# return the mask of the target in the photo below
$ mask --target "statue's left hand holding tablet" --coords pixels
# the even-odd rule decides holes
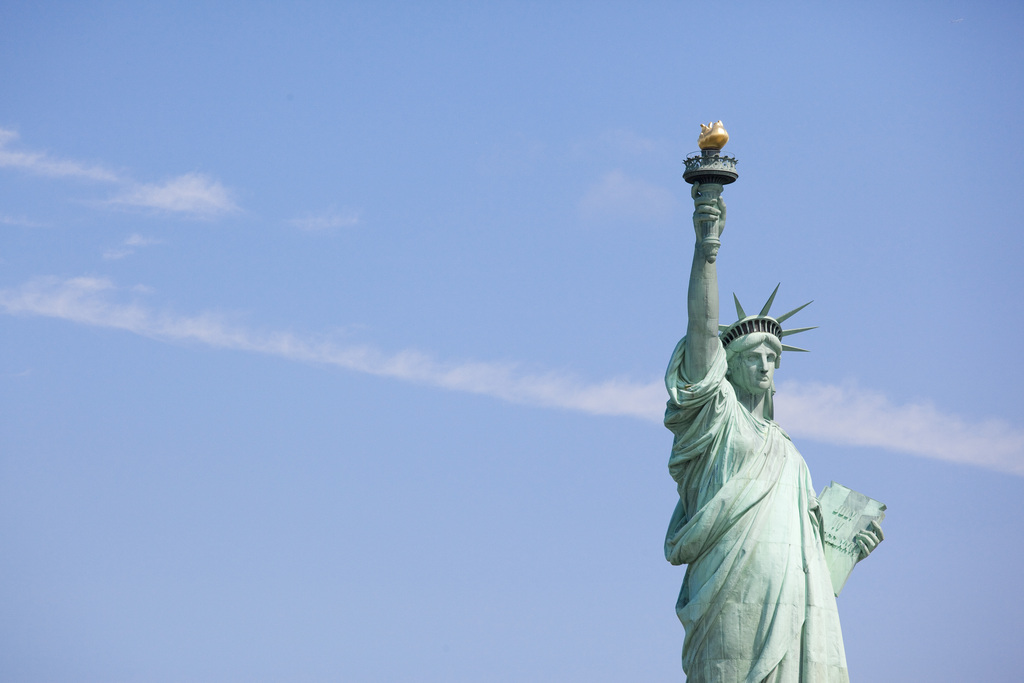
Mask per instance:
[[[877,521],[872,521],[867,529],[857,533],[854,540],[861,552],[860,560],[865,559],[884,539],[884,535],[880,526]]]

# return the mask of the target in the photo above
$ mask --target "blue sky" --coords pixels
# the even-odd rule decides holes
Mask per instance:
[[[820,327],[799,337],[812,354],[787,354],[778,373],[777,418],[803,452],[819,490],[833,479],[888,503],[887,540],[853,575],[839,600],[851,675],[864,681],[1015,680],[1024,663],[1015,634],[1024,603],[1017,569],[1024,560],[1024,444],[1021,339],[1024,10],[1014,2],[941,2],[840,5],[736,3],[218,3],[40,3],[0,6],[0,409],[0,679],[15,681],[678,681],[682,630],[672,610],[683,572],[662,560],[661,541],[677,495],[666,468],[671,434],[661,426],[664,364],[685,328],[685,291],[693,234],[681,160],[695,148],[700,121],[724,119],[741,178],[725,191],[730,213],[719,261],[724,320],[732,320],[731,293],[756,310],[780,280],[777,311],[816,301],[790,322]]]

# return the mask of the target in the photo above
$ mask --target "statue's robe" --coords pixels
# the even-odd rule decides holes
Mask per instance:
[[[832,683],[849,681],[837,608],[823,551],[820,511],[806,464],[785,432],[771,420],[755,418],[737,399],[733,388],[726,378],[726,353],[720,348],[706,377],[692,384],[684,374],[685,339],[676,347],[665,378],[669,396],[664,424],[676,434],[668,468],[678,485],[679,501],[666,534],[665,553],[670,563],[688,565],[676,609],[685,630],[682,660],[688,683]]]

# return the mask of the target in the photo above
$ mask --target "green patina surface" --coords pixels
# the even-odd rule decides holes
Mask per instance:
[[[669,396],[664,423],[675,435],[668,467],[680,496],[666,535],[665,554],[670,563],[687,566],[676,609],[685,630],[682,662],[689,683],[779,683],[848,681],[847,666],[835,597],[855,563],[870,553],[883,537],[877,523],[885,506],[833,483],[818,501],[807,465],[785,431],[773,419],[774,372],[784,351],[804,350],[782,344],[781,337],[813,328],[782,330],[780,323],[796,311],[771,319],[769,312],[775,293],[757,316],[746,316],[737,299],[738,324],[720,326],[716,263],[727,216],[720,183],[693,186],[695,245],[687,297],[687,332],[674,351],[665,378]]]

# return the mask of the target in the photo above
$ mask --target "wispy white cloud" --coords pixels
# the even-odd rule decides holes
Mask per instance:
[[[51,177],[69,177],[104,182],[123,182],[120,175],[101,166],[84,164],[76,161],[55,158],[43,152],[15,151],[8,149],[8,145],[20,137],[16,131],[0,128],[0,167],[15,168],[35,174]]]
[[[131,255],[134,253],[133,249],[122,247],[117,247],[104,250],[102,257],[105,260],[119,260]]]
[[[7,215],[0,215],[0,224],[10,226],[34,228],[45,227],[45,224],[39,223],[26,218]]]
[[[389,354],[365,345],[342,345],[328,339],[283,332],[257,332],[232,323],[216,313],[186,316],[157,312],[138,302],[122,302],[116,287],[107,279],[85,277],[69,279],[37,279],[15,288],[0,290],[0,310],[9,314],[53,317],[88,325],[119,329],[159,340],[199,343],[217,348],[255,352],[498,398],[516,403],[581,411],[592,415],[625,416],[660,422],[666,394],[661,379],[640,383],[622,377],[593,384],[560,372],[531,372],[516,364],[479,361],[445,362],[413,349]],[[1024,475],[1024,431],[1003,421],[974,422],[944,413],[929,405],[895,405],[882,395],[849,386],[783,383],[779,390],[777,408],[780,421],[791,434],[824,442],[870,446]]]
[[[163,240],[156,238],[143,236],[137,233],[133,233],[126,238],[124,242],[125,246],[138,247],[143,247],[162,244]]]
[[[43,152],[10,150],[8,145],[19,137],[16,131],[0,128],[0,167],[12,168],[39,175],[57,178],[78,178],[122,186],[120,192],[109,200],[97,203],[102,206],[136,207],[184,214],[200,218],[210,218],[234,212],[238,210],[230,191],[217,181],[201,173],[186,173],[162,183],[149,183],[139,182],[125,174],[115,172],[98,165],[89,165],[71,160],[55,158]]]
[[[102,257],[106,260],[118,260],[133,254],[139,248],[155,245],[163,243],[163,241],[157,238],[145,237],[137,233],[133,233],[126,238],[121,244],[116,247],[105,250]]]
[[[124,192],[105,203],[112,205],[154,209],[161,211],[184,213],[199,217],[213,217],[237,211],[238,207],[233,200],[230,192],[219,182],[202,174],[188,173],[162,183],[131,185]]]
[[[106,278],[80,277],[64,280],[49,278],[36,279],[16,288],[0,290],[0,309],[10,314],[52,317],[88,325],[125,330],[154,339],[195,342],[219,348],[265,353],[300,361],[327,364],[350,370],[500,398],[508,401],[543,406],[569,408],[600,415],[623,415],[650,418],[657,412],[658,398],[663,389],[660,382],[638,385],[623,379],[614,379],[598,384],[585,384],[561,373],[522,373],[517,364],[484,362],[443,362],[419,351],[409,350],[388,354],[367,346],[343,346],[329,340],[304,337],[285,332],[256,332],[228,322],[223,316],[207,313],[196,316],[182,316],[155,312],[137,302],[119,303],[111,299],[118,289]]]
[[[591,220],[663,220],[669,218],[676,207],[676,198],[670,190],[627,175],[619,169],[607,173],[585,193],[579,204],[580,211],[584,218]]]
[[[288,225],[309,232],[325,232],[343,228],[354,227],[360,223],[359,213],[350,210],[340,211],[332,209],[319,214],[308,214],[289,220]]]
[[[853,385],[840,386],[821,384],[782,383],[779,388],[776,412],[780,423],[793,434],[832,443],[877,447],[955,462],[967,463],[1024,476],[1024,431],[1001,420],[970,421],[941,411],[929,403],[896,405],[881,393],[865,390]]]

